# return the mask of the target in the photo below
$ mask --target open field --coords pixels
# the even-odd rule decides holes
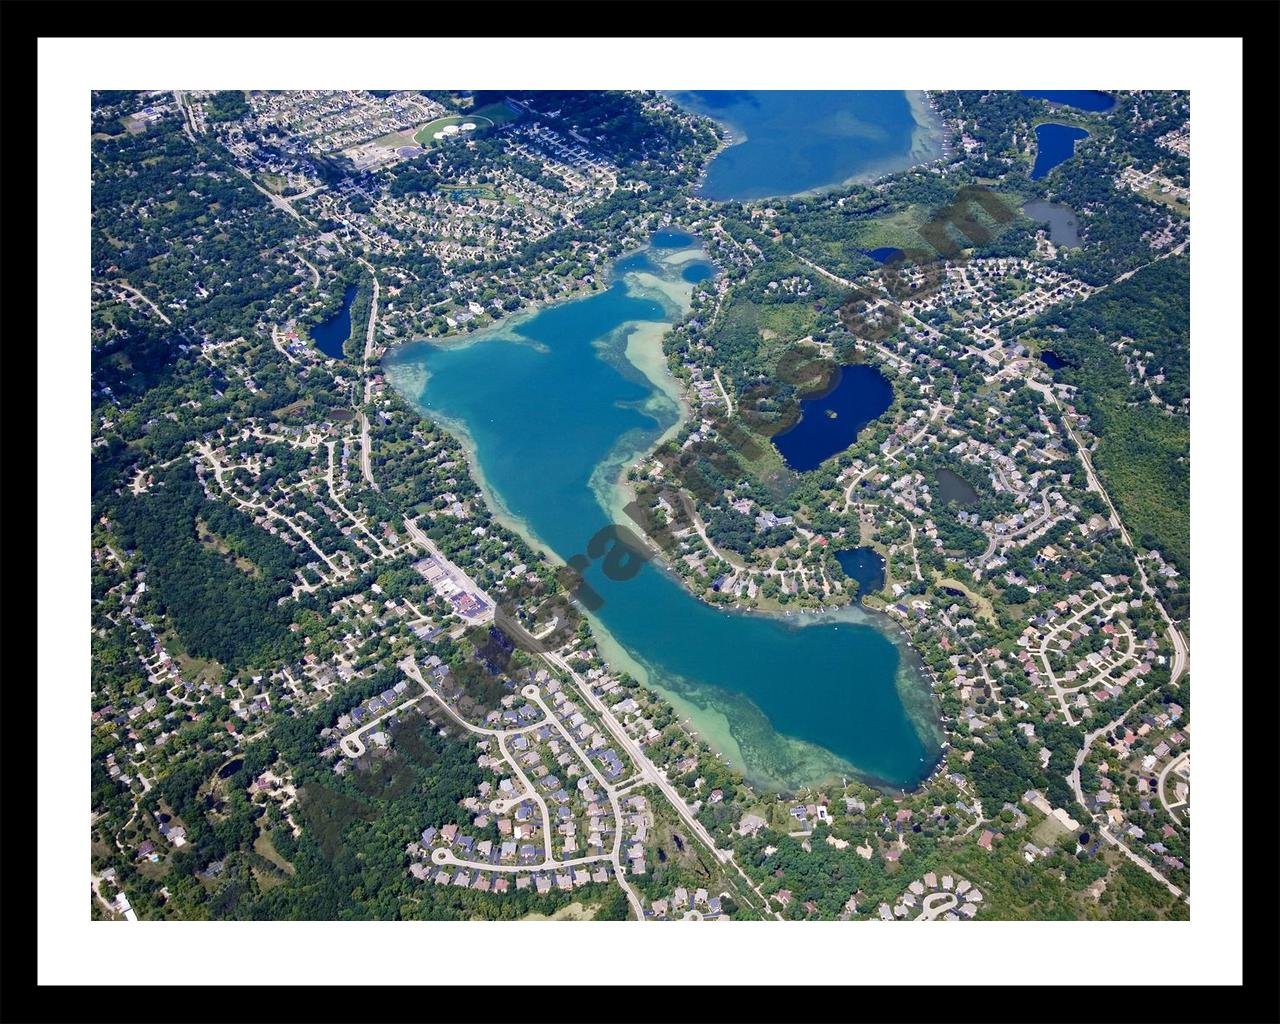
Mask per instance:
[[[283,176],[263,172],[257,175],[257,180],[267,189],[277,195],[281,195],[287,183]]]
[[[396,149],[403,147],[412,147],[417,144],[413,129],[403,131],[393,132],[372,140],[372,144],[380,147]]]
[[[193,658],[185,652],[175,632],[167,631],[162,637],[162,642],[177,663],[183,679],[198,684],[205,681],[214,683],[223,677],[223,667],[215,660]]]
[[[242,556],[234,554],[232,550],[222,538],[208,529],[207,525],[197,517],[196,522],[199,542],[207,550],[211,550],[221,555],[243,572],[255,578],[261,578],[261,571],[257,565]]]
[[[264,831],[254,840],[253,850],[288,874],[292,874],[296,871],[294,865],[281,856],[271,841],[269,833]]]
[[[520,114],[512,109],[504,102],[497,102],[476,109],[471,112],[472,116],[489,120],[493,126],[500,126],[518,119]]]
[[[283,417],[297,413],[314,404],[314,399],[311,395],[274,410],[271,415],[274,417]]]
[[[888,215],[868,220],[861,227],[857,243],[860,248],[873,249],[882,247],[904,249],[918,248],[923,244],[918,229],[928,221],[931,211],[921,205],[913,205]]]
[[[937,580],[937,585],[962,592],[969,603],[975,610],[978,616],[995,625],[996,619],[992,605],[989,599],[975,592],[964,584],[952,577],[945,577]]]
[[[476,124],[482,128],[494,126],[494,121],[486,116],[477,113],[463,116],[455,115],[443,117],[430,122],[420,129],[407,145],[411,145],[415,142],[429,148],[438,143],[433,137],[435,133],[450,125],[459,125],[470,122]]]
[[[557,910],[550,916],[534,912],[520,919],[526,921],[592,920],[598,908],[594,906],[588,908],[579,902],[574,902]]]
[[[473,186],[454,186],[442,184],[438,187],[438,193],[447,194],[454,199],[473,197],[489,200],[497,200],[501,198],[493,186],[485,184]]]
[[[1184,216],[1190,216],[1190,209],[1189,204],[1179,198],[1161,191],[1158,187],[1153,186],[1145,189],[1140,193],[1151,201],[1163,204]]]
[[[1062,836],[1066,835],[1070,832],[1063,824],[1053,817],[1046,817],[1030,831],[1031,841],[1042,847],[1055,845]]]

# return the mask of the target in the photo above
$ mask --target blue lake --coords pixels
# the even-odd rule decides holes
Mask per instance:
[[[876,367],[860,364],[843,367],[835,375],[832,387],[824,394],[800,401],[800,420],[789,430],[774,437],[773,442],[789,466],[796,471],[811,471],[828,458],[843,451],[853,444],[862,428],[885,412],[893,402],[892,385]]]
[[[932,113],[919,100],[915,109],[907,94],[899,91],[831,91],[757,90],[753,91],[690,91],[669,93],[683,107],[716,120],[728,129],[734,143],[715,157],[700,188],[701,194],[716,200],[743,200],[792,195],[837,186],[856,178],[888,173],[941,155],[941,132]]]
[[[345,358],[343,347],[351,332],[350,309],[357,291],[356,285],[348,285],[345,290],[342,305],[338,313],[329,319],[311,328],[310,335],[313,342],[327,356],[340,360]]]
[[[903,250],[892,247],[882,247],[871,250],[869,250],[864,253],[882,264],[903,254]]]
[[[883,589],[885,582],[885,559],[873,548],[866,545],[854,548],[836,551],[835,556],[845,573],[858,582],[858,590],[859,600],[866,595]]]
[[[488,496],[505,520],[563,560],[585,550],[596,531],[614,522],[633,526],[620,510],[626,499],[619,484],[624,469],[683,418],[679,394],[660,349],[661,334],[687,309],[692,287],[680,279],[688,254],[659,246],[618,263],[610,288],[481,330],[461,344],[418,343],[394,350],[383,360],[389,381],[409,400],[463,438]],[[590,616],[610,665],[634,672],[667,695],[698,732],[757,784],[786,788],[851,771],[891,785],[911,786],[933,769],[941,742],[936,706],[923,671],[894,623],[854,607],[819,615],[773,616],[715,608],[697,599],[653,560],[629,580],[610,580],[594,560],[582,575],[604,603]]]
[[[1053,103],[1069,106],[1084,111],[1099,112],[1111,109],[1115,104],[1114,98],[1106,92],[1090,90],[1046,90],[1042,91],[1020,90],[1021,95],[1033,98],[1043,99]]]
[[[715,270],[709,263],[695,261],[685,266],[681,273],[682,279],[690,283],[697,283],[714,276]]]
[[[1045,123],[1036,126],[1037,149],[1035,161],[1030,176],[1032,180],[1043,178],[1056,167],[1073,156],[1076,142],[1087,137],[1089,133],[1079,128],[1053,123]]]

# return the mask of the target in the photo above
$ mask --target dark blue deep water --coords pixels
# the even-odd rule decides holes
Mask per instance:
[[[1074,154],[1075,143],[1087,137],[1089,133],[1079,128],[1052,123],[1044,123],[1036,127],[1037,147],[1036,158],[1030,176],[1033,180],[1042,178],[1060,164],[1071,158]]]
[[[1068,364],[1054,352],[1049,350],[1043,350],[1038,354],[1041,361],[1051,370],[1057,370]]]
[[[874,593],[882,589],[885,583],[885,563],[883,558],[873,547],[864,546],[856,548],[839,550],[834,555],[846,574],[857,581],[859,600],[868,593]]]
[[[647,251],[641,250],[624,257],[617,261],[614,266],[614,274],[620,274],[642,272],[656,273],[657,267],[649,257]]]
[[[350,309],[357,290],[356,285],[348,285],[345,291],[341,310],[331,318],[313,327],[310,332],[312,340],[323,353],[334,359],[344,359],[343,345],[351,333]]]
[[[873,365],[850,365],[837,371],[835,386],[828,393],[800,401],[801,418],[792,428],[772,439],[789,467],[798,471],[812,470],[828,458],[843,451],[853,444],[862,428],[885,412],[894,400],[890,381]]]
[[[690,235],[674,229],[663,229],[658,231],[652,236],[650,244],[658,249],[681,249],[690,247],[695,244],[694,240]]]
[[[1021,94],[1028,97],[1043,99],[1053,103],[1070,106],[1080,110],[1096,112],[1110,110],[1115,104],[1115,99],[1105,92],[1090,90],[1046,90],[1040,91],[1020,90]]]
[[[697,283],[707,279],[714,275],[714,268],[709,264],[702,262],[693,262],[684,267],[680,275],[684,281],[692,283]]]
[[[723,90],[673,92],[672,97],[687,109],[713,118],[727,127],[736,142],[713,159],[699,192],[711,199],[740,201],[797,194],[839,185],[855,177],[895,171],[940,154],[941,132],[933,126],[918,125],[906,92],[899,91]]]
[[[902,254],[902,250],[892,247],[880,247],[866,252],[865,254],[883,264],[897,256]]]

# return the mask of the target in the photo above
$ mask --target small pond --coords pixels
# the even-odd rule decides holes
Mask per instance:
[[[833,376],[833,385],[824,394],[800,400],[800,420],[788,430],[775,436],[774,443],[789,467],[800,472],[814,469],[828,458],[843,451],[853,444],[863,427],[884,413],[893,402],[893,389],[888,379],[873,365],[856,364],[839,368]]]
[[[882,590],[885,584],[885,559],[873,548],[866,545],[854,548],[835,551],[835,557],[846,574],[858,582],[858,601],[867,594]]]
[[[1036,126],[1037,149],[1035,161],[1029,177],[1034,180],[1043,178],[1059,165],[1070,159],[1074,154],[1076,142],[1088,137],[1089,133],[1081,128],[1048,122]]]
[[[350,311],[357,289],[355,285],[348,285],[345,290],[342,305],[338,313],[329,319],[311,328],[311,339],[324,354],[332,358],[341,360],[345,358],[343,347],[351,332],[351,324]]]
[[[934,482],[934,491],[938,498],[944,502],[954,502],[961,505],[970,505],[976,503],[979,499],[978,493],[968,481],[951,470],[943,468],[936,471]]]
[[[1054,245],[1066,248],[1076,248],[1081,244],[1078,232],[1078,219],[1074,210],[1064,204],[1054,203],[1041,199],[1034,199],[1023,205],[1022,212],[1035,223],[1047,225],[1049,238]]]

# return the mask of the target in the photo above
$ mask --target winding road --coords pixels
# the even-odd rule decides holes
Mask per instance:
[[[372,282],[372,294],[363,360],[363,371],[365,379],[363,395],[363,404],[359,410],[361,425],[361,473],[374,490],[381,490],[372,473],[371,462],[371,442],[369,430],[369,423],[365,409],[370,401],[369,367],[374,358],[374,342],[376,331],[378,302],[380,291],[380,285],[373,267],[363,257],[357,260],[370,271]]]
[[[1169,761],[1159,774],[1157,780],[1157,793],[1161,803],[1173,819],[1180,824],[1184,823],[1174,809],[1186,806],[1184,802],[1176,802],[1172,804],[1166,799],[1166,780],[1170,772],[1189,759],[1190,755],[1188,750]]]
[[[714,379],[726,404],[727,410],[727,415],[731,418],[734,414],[734,405],[726,389],[721,380],[718,370],[714,370],[713,375]]]
[[[115,287],[132,294],[149,306],[165,324],[172,326],[172,322],[152,300],[136,288],[124,281],[98,281],[97,284],[108,288]]]
[[[626,879],[622,864],[621,848],[624,817],[616,790],[606,779],[546,703],[537,685],[528,685],[520,691],[525,698],[536,703],[544,715],[544,720],[515,730],[496,730],[476,726],[462,718],[426,681],[413,658],[408,656],[398,666],[422,687],[424,696],[431,696],[453,720],[470,732],[496,738],[500,752],[523,788],[524,795],[515,799],[532,798],[539,807],[543,821],[546,857],[539,864],[505,865],[460,860],[449,849],[438,849],[432,853],[432,863],[454,865],[485,871],[513,872],[560,869],[606,860],[612,863],[616,879],[622,888],[638,921],[645,921],[642,902]],[[544,799],[507,748],[505,742],[507,736],[546,725],[552,725],[594,778],[609,799],[615,822],[611,853],[568,859],[557,859],[551,855],[551,841],[554,834],[550,812]]]
[[[1103,499],[1109,510],[1109,520],[1113,528],[1117,529],[1125,545],[1132,550],[1136,548],[1113,503],[1095,471],[1089,451],[1083,443],[1063,411],[1057,396],[1051,386],[1028,378],[1027,384],[1050,399],[1060,414],[1060,419],[1068,435],[1075,444],[1086,473],[1089,489],[1096,491]],[[1174,684],[1189,666],[1189,648],[1185,637],[1176,625],[1151,585],[1141,561],[1135,558],[1143,591],[1153,602],[1167,625],[1166,632],[1174,649],[1174,659],[1170,672],[1170,683]]]

